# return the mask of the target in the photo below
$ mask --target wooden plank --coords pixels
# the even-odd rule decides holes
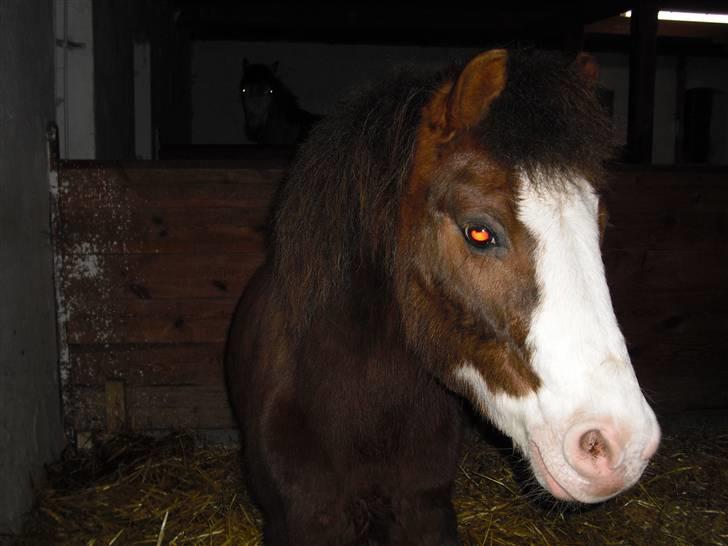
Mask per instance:
[[[605,248],[602,251],[602,257],[605,267],[605,271],[608,284],[612,292],[618,291],[623,287],[641,287],[644,283],[644,272],[643,268],[645,251],[640,250]]]
[[[126,395],[128,424],[131,431],[146,431],[180,429],[206,430],[235,428],[236,424],[229,406],[226,393],[222,385],[215,386],[168,386],[128,388]],[[73,402],[66,415],[74,429],[84,431],[101,431],[106,429],[104,405],[105,395],[103,388],[90,387],[78,387],[73,390]]]
[[[677,211],[652,211],[641,214],[628,215],[625,211],[615,210],[610,215],[608,228],[605,234],[604,249],[637,249],[668,250],[682,247],[711,253],[728,247],[728,211],[700,212],[687,210]]]
[[[224,384],[207,387],[186,386],[141,388],[133,390],[130,396],[130,420],[132,428],[136,430],[148,430],[176,428],[201,429],[228,429],[236,426]]]
[[[60,251],[64,254],[188,253],[193,255],[203,253],[264,253],[266,209],[197,209],[192,213],[183,209],[159,210],[133,209],[121,211],[116,217],[107,215],[103,209],[88,214],[78,210],[65,214],[63,231],[59,240]]]
[[[179,168],[165,167],[157,168],[153,166],[136,167],[132,166],[124,168],[124,174],[129,185],[157,185],[171,182],[176,185],[218,183],[232,183],[237,184],[242,183],[276,185],[287,170],[287,166],[247,167],[235,167],[231,168],[216,162],[211,162],[202,167],[189,167]]]
[[[111,433],[117,433],[127,429],[126,408],[125,385],[124,380],[109,380],[105,382],[105,392],[106,410],[105,412],[106,432]]]
[[[728,205],[728,171],[708,172],[633,171],[619,171],[610,173],[610,182],[604,194],[608,208],[638,214],[651,210],[662,212],[669,210],[678,211],[686,208],[703,211],[724,211]]]
[[[728,392],[724,387],[728,382],[728,369],[725,365],[725,356],[728,352],[728,292],[653,292],[623,287],[615,293],[615,310],[624,334],[633,363],[643,389],[661,410],[701,409],[728,406]]]
[[[669,250],[650,250],[645,253],[645,259],[643,267],[644,280],[643,285],[646,290],[655,291],[691,291],[705,293],[728,291],[728,245],[721,250],[717,248],[715,252],[703,252],[680,248]],[[700,298],[700,295],[694,296]]]
[[[154,299],[237,298],[250,277],[264,260],[263,253],[228,253],[224,254],[106,254],[68,255],[62,266],[63,287],[67,299],[74,300],[78,299],[95,301],[137,299]]]
[[[70,364],[67,384],[72,386],[101,387],[105,381],[112,379],[123,379],[130,388],[142,386],[159,386],[192,385],[207,386],[220,385],[224,383],[222,362],[224,349],[224,343],[210,343],[208,344],[194,344],[88,345],[73,345],[69,347],[70,355]]]
[[[728,247],[728,172],[694,174],[686,173],[642,172],[613,173],[615,178],[604,196],[609,214],[609,223],[604,242],[604,249],[652,249],[674,249],[683,245],[692,250],[701,249],[711,253]]]
[[[240,171],[218,170],[193,170],[183,169],[167,170],[150,168],[125,170],[115,169],[80,169],[69,171],[61,171],[59,197],[61,207],[68,212],[75,209],[90,210],[117,208],[121,204],[127,208],[228,208],[268,207],[282,175],[280,170],[270,171],[244,170]]]
[[[110,301],[105,303],[77,301],[68,303],[69,311],[67,326],[68,344],[115,344],[138,343],[224,343],[236,300],[232,299],[194,300],[138,300]]]
[[[215,161],[203,162],[146,162],[63,161],[61,172],[63,180],[75,181],[80,180],[95,180],[98,185],[110,180],[129,185],[152,185],[162,182],[174,181],[180,184],[206,182],[230,182],[247,181],[252,183],[277,181],[287,171],[286,164],[258,164],[234,162],[228,163]]]
[[[644,292],[656,293],[661,292],[697,292],[696,297],[701,298],[700,293],[710,293],[728,290],[728,244],[724,249],[717,246],[713,252],[696,250],[687,245],[665,250],[639,250],[605,249],[603,255],[608,282],[615,296],[625,291],[630,294]]]
[[[728,350],[728,346],[725,341],[700,339],[689,345],[677,338],[669,339],[660,338],[650,342],[643,342],[639,352],[632,359],[642,390],[658,412],[722,408],[728,407],[728,391],[724,388],[728,383],[728,369],[725,365],[724,356]]]
[[[625,327],[630,327],[636,332],[651,331],[656,328],[678,332],[683,332],[690,329],[706,335],[728,330],[728,291],[722,290],[707,292],[654,292],[625,286],[612,289],[614,307],[621,324]],[[691,324],[692,319],[698,324]],[[677,321],[679,315],[683,319]]]

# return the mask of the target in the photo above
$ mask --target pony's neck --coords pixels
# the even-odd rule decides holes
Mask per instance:
[[[293,144],[298,141],[301,129],[300,124],[296,122],[279,107],[274,105],[267,116],[266,121],[262,129],[262,137],[264,142],[275,144]]]

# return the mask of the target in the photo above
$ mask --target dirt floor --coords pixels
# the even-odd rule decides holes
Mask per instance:
[[[546,495],[526,479],[519,478],[528,474],[501,437],[469,434],[454,495],[463,545],[668,545],[673,546],[728,545],[728,422],[722,420],[705,421],[682,418],[680,423],[668,423],[661,448],[638,485],[621,496],[596,506],[578,508],[549,502]],[[38,493],[38,504],[16,544],[23,545],[73,544],[78,545],[175,544],[260,545],[260,516],[244,493],[237,451],[228,446],[206,446],[189,434],[177,433],[161,439],[122,435],[99,443],[92,451],[67,451],[62,461],[51,467],[48,486]]]

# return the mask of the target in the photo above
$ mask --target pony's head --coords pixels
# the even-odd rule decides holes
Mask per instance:
[[[467,398],[513,440],[529,460],[537,480],[559,499],[595,502],[613,496],[637,481],[658,445],[660,434],[656,418],[641,393],[612,306],[600,252],[600,238],[605,216],[597,188],[601,164],[609,150],[610,128],[598,105],[589,73],[593,66],[584,56],[574,63],[561,63],[545,55],[494,50],[478,55],[452,79],[442,84],[424,109],[418,131],[413,164],[401,198],[395,272],[398,298],[407,339],[444,383]]]
[[[638,385],[612,306],[600,253],[600,238],[606,216],[598,192],[601,167],[611,150],[611,128],[596,99],[593,64],[586,56],[568,63],[542,53],[495,50],[479,55],[461,69],[426,78],[403,74],[362,94],[319,125],[300,151],[280,195],[273,236],[273,270],[291,336],[304,336],[310,324],[353,309],[362,336],[383,332],[380,324],[388,324],[385,335],[398,337],[443,384],[467,398],[511,438],[529,460],[539,482],[558,498],[594,503],[616,494],[636,482],[659,443],[659,426]]]
[[[252,140],[257,141],[262,133],[270,115],[273,103],[277,99],[276,95],[282,92],[281,85],[276,75],[278,65],[277,61],[270,65],[262,64],[251,64],[244,58],[242,75],[239,87],[240,95],[244,111],[247,136]]]

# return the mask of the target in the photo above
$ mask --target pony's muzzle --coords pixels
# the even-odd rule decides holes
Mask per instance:
[[[651,435],[644,445],[634,446],[638,439],[635,435],[615,425],[611,419],[598,419],[574,424],[564,436],[563,449],[564,457],[571,468],[589,484],[587,488],[589,495],[596,498],[606,498],[618,493],[631,485],[635,478],[633,469],[638,468],[640,474],[647,460],[655,453],[659,439],[659,431]]]

